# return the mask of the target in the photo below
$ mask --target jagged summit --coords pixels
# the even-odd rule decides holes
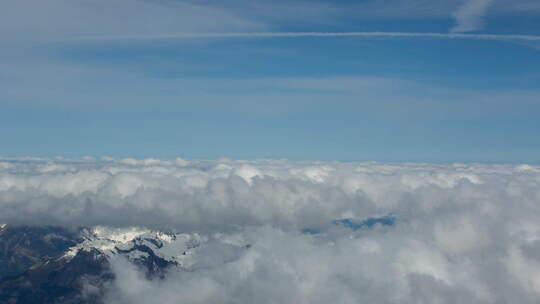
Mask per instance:
[[[187,268],[194,264],[194,249],[198,248],[200,244],[208,239],[196,233],[191,234],[166,232],[138,227],[120,228],[116,228],[101,226],[96,227],[83,229],[80,234],[81,242],[69,248],[62,257],[68,260],[76,256],[80,250],[85,251],[96,250],[108,258],[120,255],[125,256],[128,260],[144,264],[148,259],[157,260],[164,265],[174,265],[180,267]]]

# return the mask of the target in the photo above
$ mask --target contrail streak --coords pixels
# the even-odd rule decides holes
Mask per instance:
[[[233,38],[242,39],[265,38],[286,38],[309,37],[355,37],[376,38],[380,37],[397,38],[428,38],[451,39],[466,39],[489,40],[511,40],[534,41],[540,41],[540,36],[534,35],[495,34],[472,34],[450,33],[427,33],[405,32],[247,32],[243,33],[192,33],[170,34],[142,35],[131,35],[83,37],[77,38],[76,40],[96,41],[105,40],[151,40],[174,39],[206,39]]]

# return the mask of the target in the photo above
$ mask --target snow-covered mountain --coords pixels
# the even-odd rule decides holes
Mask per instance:
[[[236,261],[252,246],[243,233],[221,233],[205,234],[155,230],[139,227],[128,227],[120,228],[101,226],[72,230],[56,227],[2,226],[0,228],[0,303],[75,303],[86,304],[101,303],[107,288],[116,279],[113,265],[121,260],[135,266],[149,280],[163,280],[170,271],[191,273]],[[394,225],[396,218],[391,215],[369,218],[363,220],[343,219],[332,221],[330,227],[335,233],[360,230]],[[313,228],[307,228],[298,232],[313,237],[323,236],[328,232]]]
[[[15,227],[3,225],[0,228],[0,245],[2,249],[0,261],[3,266],[0,273],[0,303],[33,303],[37,300],[41,303],[100,303],[100,291],[114,276],[110,270],[110,264],[113,259],[123,258],[135,265],[150,278],[162,278],[170,267],[182,271],[191,271],[199,267],[203,267],[210,262],[199,258],[201,251],[213,246],[217,243],[231,248],[233,253],[245,250],[248,246],[237,241],[223,239],[218,236],[212,238],[195,233],[191,234],[159,231],[135,227],[127,228],[117,228],[101,226],[81,229],[75,232],[55,227]],[[89,297],[84,290],[88,284],[99,290]]]
[[[80,234],[82,241],[76,245],[68,249],[62,258],[66,259],[70,259],[74,257],[82,250],[86,251],[97,250],[109,259],[119,255],[125,257],[129,260],[134,262],[143,263],[151,258],[156,259],[167,265],[173,265],[179,267],[190,267],[193,263],[193,257],[194,251],[204,239],[198,234],[188,234],[157,231],[137,227],[123,228],[114,228],[102,226],[91,228],[83,229]]]

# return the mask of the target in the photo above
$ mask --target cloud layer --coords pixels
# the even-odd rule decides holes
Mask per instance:
[[[186,303],[357,303],[366,301],[376,303],[537,303],[540,296],[540,168],[527,165],[454,165],[264,161],[203,161],[144,159],[88,159],[1,159],[0,164],[0,222],[24,224],[143,226],[207,235],[210,240],[201,248],[199,265],[189,271],[172,270],[164,280],[151,281],[120,259],[113,263],[118,280],[111,286],[107,298],[110,303],[174,303],[181,298]],[[357,221],[389,214],[397,218],[393,226],[379,224],[354,230],[346,225],[335,225],[335,220],[347,219]],[[236,243],[251,245],[247,250],[238,250],[228,244]],[[319,233],[305,233],[307,228]]]

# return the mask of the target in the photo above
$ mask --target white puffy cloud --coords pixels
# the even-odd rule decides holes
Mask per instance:
[[[190,269],[172,268],[164,280],[149,280],[136,269],[120,260],[113,261],[113,268],[118,279],[108,287],[108,303],[175,303],[180,299],[185,303],[365,303],[537,303],[540,298],[540,169],[531,165],[338,163],[334,162],[294,162],[282,160],[250,161],[220,160],[216,161],[172,160],[85,159],[0,159],[0,222],[16,224],[51,224],[71,227],[104,225],[121,227],[144,226],[206,236]],[[388,215],[396,218],[392,226],[375,220],[371,225],[353,224]]]

